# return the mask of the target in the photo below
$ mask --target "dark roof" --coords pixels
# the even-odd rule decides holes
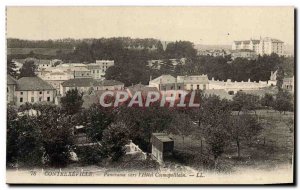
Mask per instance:
[[[108,86],[119,85],[123,85],[125,84],[119,81],[113,80],[103,80],[102,82],[101,80],[101,84],[104,86]]]
[[[154,133],[151,135],[155,137],[162,142],[173,142],[174,140],[167,135],[168,134],[162,133]]]
[[[12,76],[8,75],[7,76],[7,85],[16,85],[17,84],[16,79],[15,80]]]
[[[271,39],[272,42],[279,43],[285,43],[283,41],[276,39]]]
[[[256,44],[260,43],[260,40],[252,40],[251,39],[252,43]]]
[[[98,82],[94,79],[90,78],[73,78],[75,79],[71,79],[66,81],[61,84],[62,86],[67,87],[87,87],[97,85]]]
[[[55,90],[55,88],[51,85],[45,81],[38,77],[21,77],[17,82],[17,90],[20,91],[28,91],[49,90]]]

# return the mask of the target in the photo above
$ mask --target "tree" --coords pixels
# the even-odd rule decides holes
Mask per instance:
[[[150,140],[152,133],[157,132],[164,132],[170,127],[172,119],[173,112],[174,111],[164,107],[160,107],[159,105],[153,105],[149,107],[144,108],[134,107],[128,107],[125,105],[118,108],[115,119],[117,121],[125,124],[128,128],[130,132],[129,136],[132,141],[136,144],[144,151],[151,152]]]
[[[240,158],[241,141],[246,140],[250,143],[251,143],[251,139],[259,134],[262,128],[260,124],[258,122],[257,118],[252,116],[248,114],[243,114],[241,115],[240,115],[232,117],[232,125],[229,125],[230,129],[231,136],[234,141],[235,141],[237,148],[238,159],[239,158]]]
[[[284,71],[282,67],[279,67],[277,71],[276,79],[277,81],[276,85],[278,88],[278,90],[282,90],[283,81],[284,77]]]
[[[104,108],[100,105],[93,104],[90,108],[83,111],[84,113],[79,115],[80,118],[86,118],[86,122],[80,124],[86,126],[86,132],[87,136],[91,138],[93,141],[97,141],[99,142],[101,141],[103,136],[103,132],[113,121],[113,116],[110,110],[108,110]]]
[[[260,100],[262,106],[268,107],[269,108],[273,105],[274,101],[274,98],[272,94],[267,93],[261,98],[261,102]]]
[[[36,64],[35,66],[34,61],[26,61],[23,65],[21,69],[20,70],[20,74],[19,78],[26,77],[32,77],[36,76],[35,72],[36,68]]]
[[[43,135],[43,145],[45,149],[45,156],[46,160],[49,165],[57,167],[61,167],[66,166],[69,161],[70,157],[70,153],[73,147],[74,143],[74,139],[72,134],[73,128],[73,124],[69,116],[61,117],[57,115],[52,114],[51,116],[48,116],[48,120],[46,117],[40,118],[40,123],[43,123],[42,131]]]
[[[17,126],[18,126],[17,114],[17,110],[13,107],[9,105],[8,104],[7,111],[7,142],[6,140],[7,152],[6,156],[7,160],[7,163],[14,163],[17,161],[18,155],[18,142],[16,137],[20,134],[19,133]]]
[[[232,106],[234,110],[238,111],[238,115],[241,111],[254,111],[256,115],[256,110],[259,106],[259,96],[254,95],[250,94],[245,94],[247,93],[241,92],[240,91],[236,93],[236,94],[233,98]]]
[[[291,94],[287,91],[286,90],[282,90],[282,91],[277,92],[275,100],[273,104],[273,108],[281,113],[285,113],[285,111],[293,111],[293,98]]]
[[[172,122],[169,128],[167,128],[167,131],[173,134],[181,136],[184,143],[184,137],[193,134],[195,127],[190,117],[186,113],[182,113],[178,112],[180,113],[174,113],[172,120]]]
[[[8,59],[7,62],[7,74],[11,75],[12,77],[17,78],[17,71],[16,73],[17,68],[15,63],[11,60]]]
[[[216,166],[218,157],[222,155],[230,137],[230,132],[229,134],[228,129],[231,124],[230,120],[231,114],[231,109],[229,105],[229,102],[225,100],[221,100],[218,96],[211,96],[209,97],[204,97],[200,106],[200,113],[199,117],[201,134],[202,133],[205,140],[209,146],[209,149],[212,154],[214,158],[215,164]]]
[[[101,143],[103,147],[104,155],[106,155],[112,159],[113,161],[117,161],[118,160],[124,155],[126,150],[125,146],[129,141],[128,135],[129,136],[127,127],[125,124],[121,123],[112,123],[110,126],[103,131],[103,136],[102,141]]]
[[[81,108],[83,103],[82,96],[83,98],[83,94],[81,93],[76,89],[72,89],[72,90],[67,91],[65,96],[61,98],[61,102],[62,110],[66,113],[70,115],[72,115],[80,111]]]
[[[24,166],[38,166],[42,164],[43,147],[42,140],[42,134],[37,120],[35,117],[31,117],[26,115],[21,117],[17,116],[16,110],[12,107],[8,107],[7,124],[7,163],[17,163]]]

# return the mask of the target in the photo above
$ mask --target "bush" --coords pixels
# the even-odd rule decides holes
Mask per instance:
[[[104,157],[100,146],[98,145],[93,145],[95,146],[90,146],[78,147],[76,148],[76,152],[78,156],[80,163],[84,164],[85,165],[89,165],[98,164],[102,161],[103,157]]]
[[[103,131],[103,137],[102,142],[104,153],[104,154],[110,158],[114,161],[116,161],[120,159],[125,153],[126,149],[125,146],[128,141],[129,141],[128,136],[128,130],[126,126],[122,123],[113,123],[107,128]]]

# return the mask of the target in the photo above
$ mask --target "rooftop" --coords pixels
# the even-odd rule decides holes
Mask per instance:
[[[168,134],[162,133],[154,133],[151,135],[155,137],[162,142],[173,142],[174,140],[167,135]]]
[[[101,85],[106,86],[120,85],[124,85],[125,84],[119,81],[113,80],[103,80],[102,82],[101,80]]]
[[[16,85],[17,84],[16,79],[11,76],[12,75],[7,75],[7,85]]]
[[[161,75],[161,76],[154,79],[149,82],[158,83],[162,83],[160,84],[167,83],[174,83],[176,80],[176,78],[171,75]]]
[[[73,78],[75,79],[71,79],[66,81],[61,84],[64,87],[84,87],[93,86],[97,84],[98,83],[95,79],[89,78]]]
[[[45,81],[38,77],[21,77],[17,82],[17,90],[20,91],[31,91],[48,90],[55,90],[55,88],[51,85]]]

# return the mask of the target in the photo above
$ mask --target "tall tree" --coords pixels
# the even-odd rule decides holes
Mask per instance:
[[[258,122],[257,118],[252,116],[252,115],[247,114],[243,114],[241,115],[232,117],[232,125],[229,125],[231,136],[231,138],[235,141],[237,148],[237,154],[239,159],[241,155],[241,143],[245,140],[246,140],[250,143],[253,138],[259,134],[262,128],[260,124]]]
[[[277,93],[276,96],[275,100],[273,104],[273,108],[281,113],[283,112],[284,113],[287,111],[293,111],[293,98],[291,94],[287,91],[286,90],[282,90]]]
[[[279,67],[277,71],[276,79],[277,81],[276,85],[278,88],[278,90],[282,90],[283,81],[284,77],[284,71],[282,67]]]
[[[232,106],[235,111],[238,111],[238,115],[241,111],[246,111],[244,112],[250,111],[254,111],[256,115],[256,110],[259,106],[259,98],[257,95],[247,94],[243,92],[237,92],[235,96],[233,97]]]
[[[8,59],[7,62],[7,74],[11,75],[12,77],[17,78],[17,74],[16,69],[17,69],[16,65],[12,60]]]
[[[26,77],[32,77],[36,76],[35,72],[36,68],[36,66],[34,62],[35,61],[26,61],[23,65],[21,69],[20,70],[20,74],[19,78]]]
[[[112,123],[110,126],[103,131],[103,138],[101,143],[103,148],[104,154],[109,156],[113,161],[117,161],[118,160],[124,155],[126,151],[125,146],[129,141],[128,127],[123,123]]]
[[[200,104],[200,130],[203,135],[205,140],[209,146],[210,151],[213,156],[215,162],[215,166],[217,165],[217,161],[220,156],[225,152],[225,148],[228,144],[230,136],[228,129],[231,124],[230,120],[231,114],[231,109],[229,105],[229,102],[225,100],[221,100],[218,96],[209,96],[211,97],[206,97],[202,99],[202,104]]]
[[[72,115],[80,111],[82,107],[83,101],[82,99],[83,95],[84,94],[80,93],[77,89],[73,89],[68,91],[67,92],[65,96],[61,98],[61,102],[62,110],[66,113]]]

